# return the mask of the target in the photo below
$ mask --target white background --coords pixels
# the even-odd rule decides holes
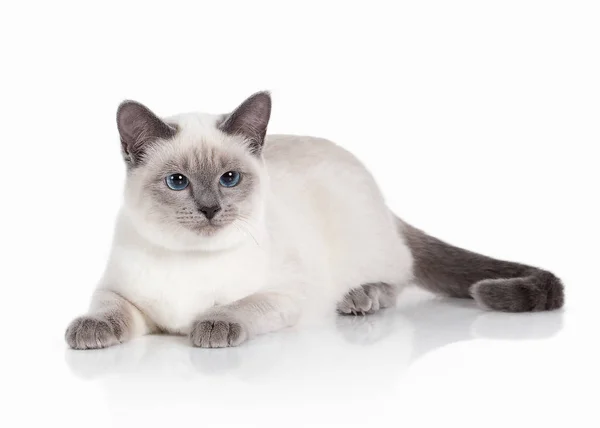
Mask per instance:
[[[215,0],[188,2],[3,2],[0,11],[0,82],[2,187],[1,208],[1,352],[2,426],[244,426],[540,426],[549,425],[598,426],[598,285],[600,97],[600,13],[598,1],[552,1],[228,2]],[[227,112],[255,90],[271,89],[274,103],[270,132],[307,134],[328,137],[354,152],[374,173],[393,209],[406,220],[440,238],[483,253],[546,267],[564,279],[568,296],[564,312],[520,315],[483,313],[470,302],[439,299],[409,291],[398,309],[369,319],[329,321],[314,331],[291,330],[266,336],[237,349],[211,351],[190,348],[182,338],[153,337],[101,352],[66,351],[62,335],[69,321],[84,310],[107,257],[124,174],[114,116],[118,103],[127,97],[141,101],[162,116],[190,110]]]

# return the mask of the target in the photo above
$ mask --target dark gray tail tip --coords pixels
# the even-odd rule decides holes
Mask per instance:
[[[482,308],[492,310],[508,312],[529,312],[554,310],[564,306],[564,287],[560,279],[549,272],[541,271],[525,277],[509,279],[493,279],[480,281],[472,285],[470,289],[470,294]]]

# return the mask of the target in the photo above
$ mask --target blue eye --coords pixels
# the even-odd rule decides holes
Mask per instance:
[[[178,191],[185,189],[189,185],[189,181],[187,177],[179,173],[175,173],[170,175],[165,178],[165,181],[168,187],[173,190]]]
[[[228,171],[220,177],[219,183],[223,186],[226,187],[232,187],[236,186],[239,182],[241,177],[239,172],[235,171]]]

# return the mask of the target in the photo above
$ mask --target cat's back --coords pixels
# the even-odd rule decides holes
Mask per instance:
[[[278,135],[268,135],[264,144],[263,154],[268,167],[273,168],[283,168],[288,171],[306,171],[310,169],[318,168],[325,165],[330,167],[336,165],[347,167],[353,167],[364,168],[357,158],[345,149],[326,139],[308,136],[276,134]]]
[[[268,135],[263,150],[263,155],[271,183],[271,187],[275,194],[284,198],[292,196],[297,199],[304,197],[313,200],[317,197],[328,199],[343,199],[344,194],[350,200],[357,191],[364,193],[367,197],[382,199],[379,190],[372,176],[360,161],[352,154],[338,145],[326,139],[315,137],[291,135]]]
[[[386,206],[384,199],[373,177],[358,159],[348,151],[332,142],[322,138],[287,135],[272,135],[267,137],[263,152],[273,194],[274,203],[285,216],[278,215],[283,226],[278,229],[285,231],[295,230],[294,243],[304,253],[315,255],[326,261],[327,276],[345,292],[348,285],[363,284],[371,281],[398,284],[404,281],[410,259],[405,246],[397,236],[395,218]]]
[[[328,200],[346,198],[348,202],[355,201],[356,192],[364,193],[366,199],[374,199],[378,201],[378,205],[383,206],[382,197],[373,177],[363,164],[351,153],[333,142],[322,138],[306,136],[286,135],[269,135],[266,140],[263,153],[267,170],[271,180],[271,186],[277,195],[284,196],[289,196],[290,191],[294,193],[294,197],[298,198],[303,194],[311,199],[319,196]]]

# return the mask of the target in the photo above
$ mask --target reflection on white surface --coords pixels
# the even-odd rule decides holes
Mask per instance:
[[[482,338],[511,340],[548,338],[560,331],[562,324],[562,311],[527,314],[512,314],[481,311],[469,300],[435,298],[413,290],[401,297],[399,307],[368,316],[340,316],[325,321],[322,327],[300,330],[290,329],[256,338],[237,348],[211,349],[192,348],[185,337],[165,336],[148,336],[122,345],[95,351],[80,351],[66,350],[66,361],[73,374],[85,379],[143,375],[157,378],[168,376],[232,376],[246,382],[268,382],[270,378],[296,375],[303,378],[316,374],[304,370],[319,365],[317,378],[323,381],[324,377],[342,375],[345,369],[360,366],[362,371],[370,370],[370,375],[389,379],[391,372],[400,373],[424,355],[452,343]]]
[[[7,423],[1,426],[42,426],[40,422],[65,427],[167,427],[204,426],[275,427],[390,426],[390,422],[410,421],[409,428],[438,426],[449,419],[461,421],[461,427],[480,426],[481,420],[493,412],[494,423],[485,427],[508,426],[517,414],[535,424],[540,415],[530,410],[555,401],[557,391],[575,391],[583,373],[590,385],[598,359],[587,342],[579,339],[594,328],[585,310],[528,314],[506,314],[481,311],[472,301],[436,298],[419,290],[409,290],[401,296],[399,307],[366,317],[331,317],[319,326],[291,329],[259,337],[233,349],[199,349],[191,347],[185,337],[150,336],[104,350],[84,351],[67,350],[61,333],[68,320],[53,315],[45,325],[31,323],[27,330],[12,329],[13,345],[2,350],[11,362],[0,365],[9,400],[2,417],[8,421],[18,418],[22,424]],[[559,415],[568,423],[569,412],[558,409]],[[505,410],[498,414],[497,403],[502,402]],[[586,402],[575,394],[571,397],[578,403]]]
[[[92,406],[97,413],[93,420],[98,426],[105,422],[120,426],[136,426],[143,421],[153,426],[176,423],[187,424],[196,418],[209,426],[280,426],[287,418],[286,426],[360,426],[398,419],[399,406],[406,415],[415,406],[403,407],[419,393],[419,387],[407,376],[417,364],[448,349],[450,344],[476,344],[478,339],[494,339],[490,343],[506,343],[507,351],[494,350],[495,359],[502,364],[503,356],[514,357],[514,343],[541,342],[561,331],[563,313],[511,314],[485,312],[475,307],[473,301],[435,298],[423,292],[411,290],[403,294],[398,308],[363,317],[333,317],[318,328],[292,329],[259,337],[237,348],[217,349],[192,348],[184,337],[150,336],[123,345],[96,351],[64,351],[70,373],[75,375],[78,391],[96,391],[100,385],[103,399]],[[479,373],[494,374],[487,366],[489,355],[485,355],[459,380],[468,389],[480,389]],[[461,370],[456,356],[429,364],[436,370]],[[451,387],[437,376],[432,387],[422,383],[424,399],[416,399],[425,404],[432,393],[430,388]],[[531,369],[516,362],[513,370],[532,373]],[[470,345],[466,357],[476,355],[477,347]],[[83,403],[78,410],[90,405],[89,400],[79,398]]]

